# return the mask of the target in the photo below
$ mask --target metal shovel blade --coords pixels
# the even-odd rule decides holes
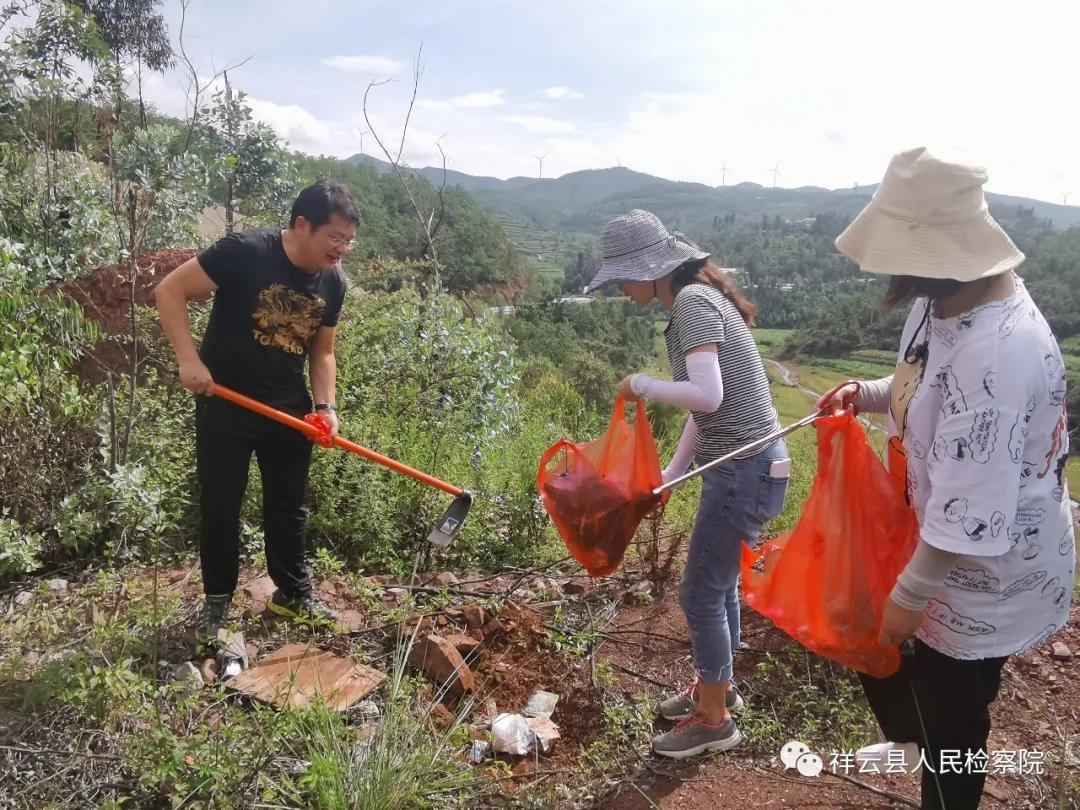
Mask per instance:
[[[473,498],[472,494],[466,491],[455,499],[441,517],[428,537],[428,541],[434,546],[444,548],[450,545],[460,530],[472,506]]]

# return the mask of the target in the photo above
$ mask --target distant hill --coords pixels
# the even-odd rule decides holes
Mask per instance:
[[[653,211],[670,226],[692,235],[711,229],[714,217],[734,214],[737,221],[773,220],[776,216],[793,221],[828,212],[853,216],[865,205],[877,186],[830,190],[816,187],[768,188],[751,182],[724,187],[712,187],[698,183],[672,181],[621,167],[575,172],[551,179],[516,177],[504,180],[447,170],[446,184],[461,186],[486,209],[509,220],[552,231],[598,234],[610,218],[635,207]],[[987,194],[993,215],[1006,222],[1016,217],[1017,208],[1033,209],[1035,219],[1050,220],[1058,229],[1080,224],[1080,206],[1066,206],[1010,195]],[[389,164],[367,155],[354,155],[349,162],[371,165],[380,171],[389,171]],[[437,186],[443,182],[442,168],[426,167],[417,171]]]

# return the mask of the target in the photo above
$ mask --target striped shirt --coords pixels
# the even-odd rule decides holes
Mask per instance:
[[[712,412],[692,412],[697,429],[695,454],[699,463],[706,463],[765,436],[779,428],[778,415],[772,403],[767,375],[750,331],[736,307],[723,293],[710,285],[691,283],[682,289],[675,298],[670,321],[665,331],[665,341],[673,380],[677,382],[689,381],[685,357],[690,350],[708,343],[716,343],[724,394],[720,407]]]

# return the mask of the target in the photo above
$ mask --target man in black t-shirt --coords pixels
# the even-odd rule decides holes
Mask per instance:
[[[343,185],[322,181],[303,190],[293,204],[289,229],[234,232],[169,273],[154,291],[162,325],[176,353],[181,384],[197,394],[209,395],[215,382],[301,418],[313,408],[328,420],[335,435],[338,427],[335,406],[336,361],[334,351],[335,332],[345,293],[345,279],[338,263],[351,248],[360,221],[356,206]],[[314,596],[304,554],[305,499],[312,444],[303,434],[224,400],[200,396],[196,406],[196,450],[201,510],[201,564],[206,601],[199,617],[199,644],[211,644],[228,619],[228,609],[238,580],[240,512],[252,453],[257,459],[263,487],[263,524],[268,571],[277,588],[267,607],[278,615],[333,620],[334,614]],[[189,326],[188,301],[205,298],[214,293],[209,321],[201,346],[197,348]],[[312,395],[304,379],[305,362],[309,367]]]

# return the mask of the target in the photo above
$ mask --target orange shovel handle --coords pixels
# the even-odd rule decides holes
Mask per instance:
[[[220,397],[233,403],[300,431],[312,441],[325,446],[333,445],[363,457],[455,496],[464,495],[464,490],[337,435],[330,440],[328,431],[311,422],[295,417],[216,383],[212,387],[211,395]],[[321,423],[321,417],[316,420]]]

